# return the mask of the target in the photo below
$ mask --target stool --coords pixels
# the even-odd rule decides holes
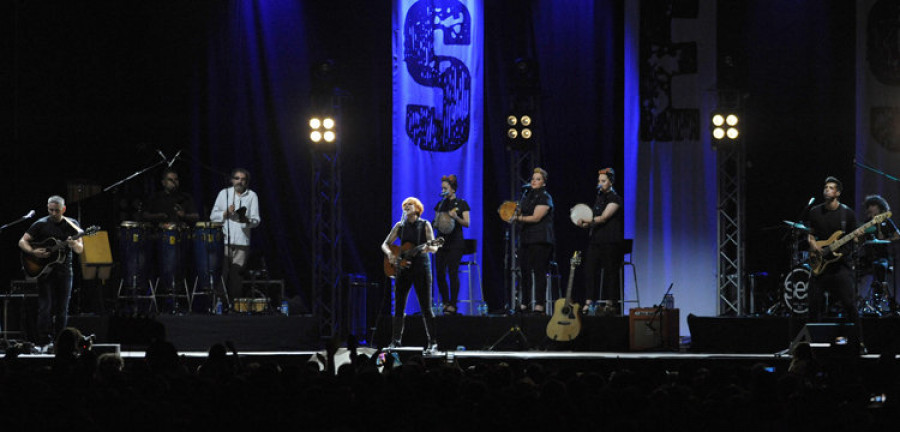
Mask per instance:
[[[466,273],[468,284],[468,299],[460,302],[469,304],[468,311],[469,315],[478,315],[478,302],[483,301],[482,278],[479,264],[477,260],[477,239],[465,239],[464,244],[463,257],[469,257],[460,261],[460,268],[465,267],[465,270],[461,269],[459,273]],[[472,279],[474,275],[472,269],[473,265],[477,271],[478,291],[478,295],[477,300],[473,292],[475,286]]]
[[[553,313],[554,300],[563,296],[560,282],[561,278],[559,273],[557,261],[550,261],[548,267],[546,292],[545,297],[545,310],[547,315],[552,315]],[[553,295],[553,287],[556,286],[556,296]]]
[[[636,307],[640,308],[639,293],[635,266],[632,261],[633,239],[624,239],[622,243],[623,258],[619,273],[621,312],[625,315],[625,307],[626,303],[632,303],[636,304]],[[627,300],[625,296],[624,272],[625,266],[631,266],[632,270],[634,285],[635,298],[631,300]]]

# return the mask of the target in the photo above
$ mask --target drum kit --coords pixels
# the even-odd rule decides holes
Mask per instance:
[[[892,242],[886,240],[870,239],[859,244],[852,256],[856,275],[858,305],[861,314],[884,316],[897,312],[893,296],[892,283],[887,280],[893,269]],[[767,310],[767,314],[772,315],[782,308],[786,308],[788,313],[800,315],[809,313],[808,294],[811,271],[808,251],[800,245],[806,245],[806,236],[811,230],[802,223],[785,220],[784,224],[790,228],[792,236],[791,269],[785,276],[780,287],[780,296],[776,303]]]
[[[123,265],[119,299],[152,299],[150,303],[158,309],[157,298],[166,300],[167,310],[172,313],[194,310],[196,297],[202,295],[208,296],[210,301],[203,304],[201,310],[213,313],[213,297],[219,296],[223,303],[227,303],[222,272],[225,248],[222,222],[201,221],[192,226],[181,223],[168,223],[156,224],[132,221],[122,221],[119,227],[119,248]],[[249,299],[235,299],[234,311],[240,313],[261,313],[267,310],[268,299]],[[124,286],[130,294],[122,294]],[[180,299],[185,299],[187,304],[181,304]]]

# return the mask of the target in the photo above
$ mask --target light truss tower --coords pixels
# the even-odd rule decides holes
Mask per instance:
[[[340,224],[342,219],[340,150],[342,139],[340,131],[340,105],[337,93],[331,99],[330,113],[335,120],[337,135],[336,141],[330,144],[322,143],[313,144],[311,157],[313,178],[312,185],[312,221],[311,228],[313,268],[312,273],[312,282],[313,314],[318,319],[319,333],[322,338],[331,338],[340,334],[340,316],[342,268],[342,242]]]
[[[743,304],[744,282],[743,278],[745,257],[744,236],[745,209],[744,204],[744,175],[745,167],[743,141],[738,139],[735,143],[720,144],[717,148],[717,247],[718,251],[717,280],[718,295],[717,310],[718,315],[741,315],[745,309]]]

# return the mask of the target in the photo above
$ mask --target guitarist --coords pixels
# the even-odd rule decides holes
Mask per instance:
[[[81,238],[72,241],[71,237],[82,232],[78,222],[64,216],[66,210],[65,201],[61,196],[54,195],[49,198],[47,203],[48,215],[34,222],[17,243],[24,254],[29,254],[41,259],[50,257],[51,253],[45,246],[50,238],[66,242],[67,248],[65,261],[61,264],[54,265],[48,273],[37,279],[38,297],[38,318],[37,327],[39,334],[36,343],[47,346],[67,325],[67,315],[73,280],[72,253],[82,254],[84,246]]]
[[[395,308],[392,324],[392,339],[390,347],[400,347],[404,324],[404,314],[410,289],[414,286],[424,321],[427,341],[426,350],[431,351],[436,347],[436,338],[434,322],[434,312],[431,307],[432,299],[432,273],[429,259],[425,253],[434,253],[438,248],[434,246],[425,246],[417,256],[409,257],[409,267],[401,269],[396,277],[395,288]],[[403,215],[401,220],[394,225],[380,248],[391,263],[399,264],[400,258],[391,249],[391,245],[399,238],[401,245],[417,246],[435,239],[431,225],[427,220],[419,218],[424,210],[423,204],[416,197],[408,197],[402,203]]]
[[[830,264],[818,275],[811,275],[809,294],[809,322],[822,322],[823,292],[828,289],[830,296],[841,304],[850,320],[856,325],[861,352],[864,348],[859,314],[855,304],[855,279],[851,260],[852,242],[848,242],[836,252],[842,254],[839,260]],[[839,201],[843,189],[842,184],[837,178],[830,176],[825,179],[823,194],[824,202],[811,208],[808,217],[808,226],[811,230],[808,239],[811,254],[821,255],[826,252],[816,241],[827,239],[838,231],[849,232],[857,228],[857,220],[853,210]]]

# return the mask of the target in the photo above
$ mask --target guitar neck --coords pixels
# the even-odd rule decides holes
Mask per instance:
[[[849,233],[843,236],[831,244],[829,248],[832,250],[838,249],[851,240],[861,234],[867,229],[872,226],[879,222],[873,219],[857,228]]]

